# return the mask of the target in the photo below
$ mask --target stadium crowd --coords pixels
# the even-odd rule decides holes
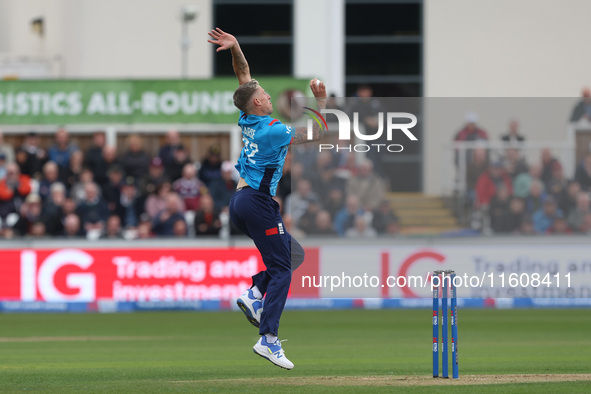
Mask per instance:
[[[228,218],[228,204],[237,184],[238,175],[232,162],[222,161],[219,146],[210,146],[206,157],[199,161],[192,160],[177,131],[172,130],[167,133],[166,142],[152,158],[144,148],[142,137],[136,134],[127,136],[124,151],[105,144],[105,133],[93,133],[91,146],[83,151],[71,142],[68,131],[62,127],[55,133],[54,142],[42,147],[40,137],[34,133],[27,134],[22,145],[16,148],[4,142],[0,131],[0,237],[49,237],[103,239],[141,239],[155,237],[219,236]],[[397,219],[387,204],[380,204],[385,188],[383,181],[373,173],[371,160],[358,164],[352,160],[354,155],[336,154],[317,154],[312,146],[293,147],[294,161],[288,157],[276,199],[282,207],[287,228],[300,235],[375,236],[379,233],[397,233]],[[234,235],[240,232],[230,226],[229,231]]]
[[[467,196],[472,214],[472,218],[479,218],[472,224],[476,229],[484,233],[507,234],[591,234],[591,152],[587,153],[577,165],[575,173],[570,176],[564,174],[563,165],[548,148],[541,149],[539,159],[529,163],[520,148],[525,137],[518,132],[518,122],[514,120],[509,123],[509,132],[501,137],[506,147],[499,153],[488,149],[484,146],[466,150],[466,184]],[[489,141],[488,133],[477,125],[478,118],[476,114],[467,114],[465,126],[456,134],[455,141]],[[585,117],[585,110],[579,108],[574,111]],[[460,153],[456,151],[456,165]]]

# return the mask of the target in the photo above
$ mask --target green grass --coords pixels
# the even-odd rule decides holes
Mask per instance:
[[[352,310],[348,311],[286,311],[283,317],[280,337],[290,339],[283,344],[287,355],[296,365],[292,372],[279,369],[254,354],[251,348],[258,338],[257,330],[248,324],[240,312],[199,313],[183,312],[166,312],[119,314],[0,314],[0,391],[115,392],[205,391],[210,392],[259,392],[263,389],[275,389],[280,392],[381,392],[385,390],[407,392],[591,392],[591,380],[532,383],[498,383],[460,386],[452,381],[423,379],[423,384],[436,384],[429,386],[389,386],[404,377],[420,379],[431,375],[431,319],[429,310]],[[460,378],[470,375],[541,374],[591,374],[591,310],[459,310]],[[92,337],[66,341],[48,340],[37,337]],[[18,338],[28,338],[32,342],[14,341]],[[371,377],[365,385],[360,377]]]

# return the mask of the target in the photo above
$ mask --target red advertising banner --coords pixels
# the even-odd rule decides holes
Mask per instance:
[[[0,300],[37,301],[76,301],[93,302],[99,300],[130,301],[182,301],[205,300],[233,300],[251,285],[251,276],[265,268],[259,253],[255,248],[175,249],[41,249],[3,250],[0,265]],[[310,268],[317,273],[318,261],[318,250],[312,250],[310,254]]]

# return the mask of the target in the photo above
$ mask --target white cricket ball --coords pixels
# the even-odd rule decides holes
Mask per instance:
[[[321,82],[320,80],[317,80],[316,83],[317,86],[319,86]]]

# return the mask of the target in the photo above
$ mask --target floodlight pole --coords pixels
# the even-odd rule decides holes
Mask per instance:
[[[181,74],[183,79],[186,79],[188,74],[188,51],[190,44],[188,33],[188,22],[184,16],[183,16],[181,20],[182,31],[181,42]]]

